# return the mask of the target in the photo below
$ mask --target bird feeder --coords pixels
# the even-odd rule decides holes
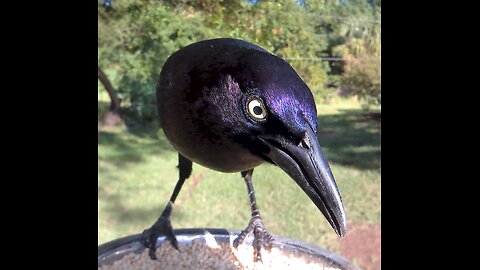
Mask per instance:
[[[158,239],[157,260],[151,260],[143,243],[141,234],[133,235],[111,241],[98,247],[98,269],[104,270],[115,269],[234,269],[311,269],[332,270],[336,269],[349,270],[361,270],[356,266],[344,258],[328,250],[296,240],[275,236],[270,250],[262,250],[262,262],[253,262],[253,248],[251,244],[253,237],[247,237],[245,242],[236,249],[232,246],[233,240],[238,237],[240,231],[231,231],[224,229],[200,229],[181,229],[173,230],[179,245],[178,251],[169,243],[164,243],[166,238],[162,235]]]

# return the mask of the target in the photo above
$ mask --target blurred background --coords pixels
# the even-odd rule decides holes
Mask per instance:
[[[154,1],[98,0],[98,244],[142,231],[154,223],[165,206],[178,179],[177,154],[167,140],[158,125],[155,104],[156,81],[163,65],[170,54],[187,45],[202,40],[221,37],[239,38],[256,44],[289,62],[310,87],[316,100],[319,124],[318,135],[342,195],[348,222],[348,232],[345,238],[339,239],[321,213],[297,185],[280,169],[271,165],[263,165],[255,169],[254,179],[257,201],[267,229],[273,234],[301,240],[334,251],[367,270],[380,269],[380,152],[381,94],[380,90],[381,14],[380,0],[296,0],[273,1],[231,0],[158,0]],[[249,202],[245,184],[239,174],[220,173],[194,164],[192,175],[185,183],[174,206],[172,221],[174,228],[214,227],[240,230],[246,227],[250,216]]]

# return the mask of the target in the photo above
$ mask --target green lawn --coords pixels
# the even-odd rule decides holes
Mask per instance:
[[[98,137],[98,244],[124,236],[141,232],[155,221],[163,209],[178,179],[177,154],[168,142],[159,128],[131,127],[127,131],[119,129],[99,130]],[[348,220],[362,223],[379,224],[380,220],[380,120],[374,115],[365,113],[354,99],[338,99],[329,104],[318,106],[319,118],[319,138],[341,192]],[[317,208],[293,181],[280,169],[271,165],[263,165],[255,169],[253,177],[257,200],[265,224],[270,233],[302,240],[338,252],[339,240],[333,230]],[[172,221],[174,228],[212,227],[242,230],[248,223],[250,214],[249,203],[245,184],[239,173],[231,174],[217,172],[194,164],[192,175],[186,182],[174,206]]]

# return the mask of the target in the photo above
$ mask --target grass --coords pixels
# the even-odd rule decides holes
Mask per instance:
[[[99,244],[124,236],[141,232],[156,220],[166,204],[178,178],[177,155],[159,128],[138,127],[123,130],[115,128],[98,130],[98,240]],[[376,224],[380,224],[380,121],[373,114],[364,112],[357,101],[353,99],[339,99],[327,104],[318,106],[320,143],[330,164],[343,198],[348,221]],[[321,213],[295,183],[280,169],[271,165],[262,165],[255,169],[253,177],[257,200],[266,227],[274,235],[280,235],[305,241],[334,251],[339,253],[339,240]],[[249,203],[245,184],[239,173],[231,174],[217,172],[194,164],[192,175],[186,182],[174,206],[172,221],[174,228],[214,227],[241,230],[248,224],[250,213]]]

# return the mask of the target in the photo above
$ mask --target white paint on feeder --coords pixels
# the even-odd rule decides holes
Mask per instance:
[[[220,248],[220,247],[215,239],[215,238],[212,234],[207,231],[204,236],[205,241],[207,246],[213,249],[217,249]]]

